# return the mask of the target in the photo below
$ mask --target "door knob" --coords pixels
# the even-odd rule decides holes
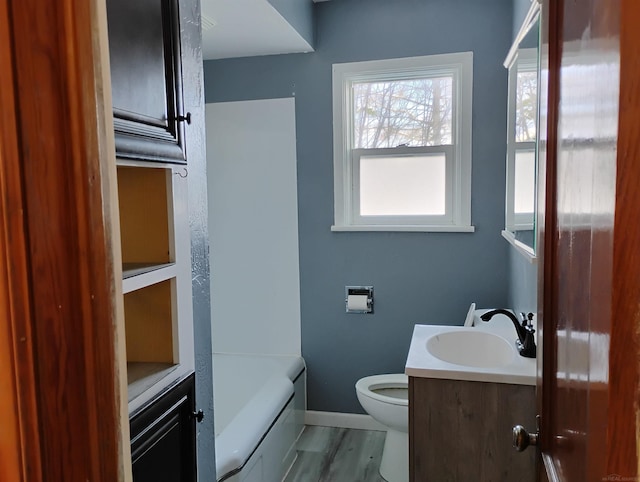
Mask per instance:
[[[529,434],[525,428],[521,425],[517,425],[512,428],[513,438],[513,445],[515,449],[519,452],[524,451],[527,447],[531,445],[535,446],[538,443],[539,431],[534,432],[536,433]]]

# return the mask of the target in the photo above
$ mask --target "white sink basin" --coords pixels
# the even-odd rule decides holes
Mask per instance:
[[[415,325],[405,366],[405,373],[412,377],[529,385],[536,385],[536,359],[522,357],[517,352],[515,345],[516,333],[511,319],[503,314],[496,315],[487,323],[479,321],[479,316],[488,310],[474,311],[474,318],[477,322],[472,327],[441,325]]]
[[[461,331],[447,331],[431,336],[426,343],[426,349],[434,357],[445,362],[464,366],[482,368],[489,368],[505,366],[512,362],[516,353],[515,347],[504,338],[488,332],[467,330]]]

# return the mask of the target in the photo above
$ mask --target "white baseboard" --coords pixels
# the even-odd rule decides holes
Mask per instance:
[[[318,411],[309,411],[308,409],[305,413],[305,425],[312,425],[344,428],[365,430],[386,431],[386,427],[375,420],[369,415],[349,413],[328,412]]]

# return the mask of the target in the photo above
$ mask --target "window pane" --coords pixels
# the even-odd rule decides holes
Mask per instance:
[[[379,157],[364,156],[360,158],[360,215],[365,216],[400,215],[444,215],[446,207],[446,159],[444,153],[415,156]]]
[[[516,150],[515,156],[515,160],[514,211],[519,214],[524,213],[529,213],[533,214],[535,205],[535,152],[531,150]]]
[[[536,71],[518,71],[517,76],[516,107],[516,142],[535,141],[536,137],[537,91],[537,75]]]
[[[453,76],[443,77],[377,82],[353,83],[353,148],[383,148],[396,147],[400,145],[419,146],[452,145],[452,132]]]

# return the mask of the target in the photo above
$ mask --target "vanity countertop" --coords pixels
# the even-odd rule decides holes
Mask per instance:
[[[439,325],[415,325],[404,372],[410,377],[432,378],[528,385],[536,385],[536,359],[521,357],[515,347],[516,331],[510,319],[504,315],[496,315],[488,322],[480,321],[479,316],[488,310],[475,310],[474,319],[474,326],[470,327]],[[426,347],[429,339],[447,332],[456,331],[481,331],[500,336],[509,342],[513,347],[513,356],[508,363],[501,366],[487,367],[480,367],[460,365],[444,361],[430,354]]]

